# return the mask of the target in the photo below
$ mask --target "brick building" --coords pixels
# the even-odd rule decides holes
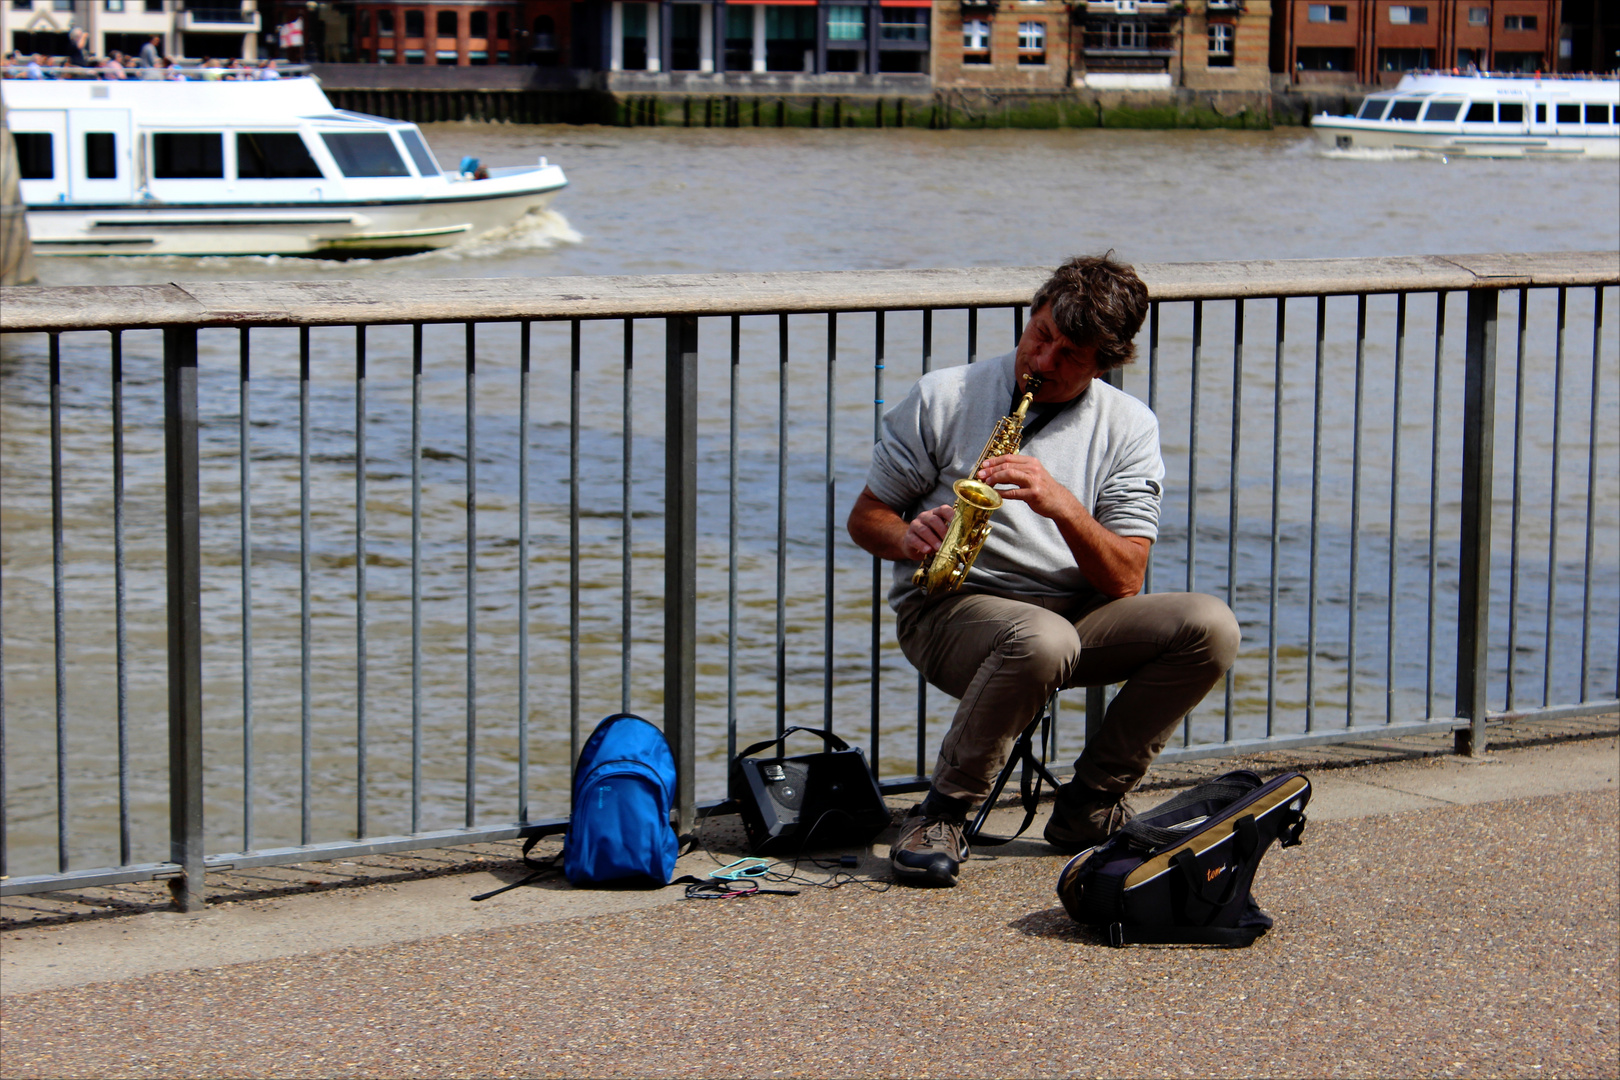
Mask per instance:
[[[1113,89],[1267,90],[1271,0],[1079,0],[1069,3],[1044,0],[943,0],[935,5],[934,81],[936,86],[1014,89],[1060,89],[1073,86]]]
[[[1386,0],[1289,0],[1273,21],[1272,64],[1277,71],[1287,73],[1294,84],[1393,85],[1404,72],[1424,69],[1523,72],[1558,70],[1564,0],[1418,0],[1396,3]]]

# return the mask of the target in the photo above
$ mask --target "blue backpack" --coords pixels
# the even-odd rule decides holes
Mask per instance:
[[[576,766],[571,819],[564,844],[564,870],[567,881],[576,886],[610,884],[664,886],[670,881],[680,845],[669,820],[676,782],[675,762],[662,732],[640,717],[623,713],[609,716],[600,723],[586,742]]]

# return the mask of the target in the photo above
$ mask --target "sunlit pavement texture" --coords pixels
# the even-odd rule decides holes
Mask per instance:
[[[1620,1070],[1617,898],[1620,747],[1611,717],[1566,728],[1573,741],[1543,741],[1534,728],[1479,760],[1425,755],[1416,741],[1260,759],[1261,770],[1308,766],[1318,789],[1304,846],[1268,855],[1255,892],[1278,926],[1251,949],[1110,948],[1066,920],[1051,889],[1063,859],[1036,841],[976,854],[954,891],[842,888],[719,902],[678,900],[680,889],[628,894],[531,887],[473,905],[465,897],[518,876],[507,848],[488,856],[493,871],[292,895],[268,888],[192,917],[158,912],[90,918],[8,902],[0,1070],[6,1076],[507,1076],[785,1075],[1616,1076]],[[865,854],[860,873],[886,878],[886,847]],[[712,849],[736,846],[729,826],[705,828]],[[1144,803],[1166,796],[1178,770],[1166,768]],[[680,869],[701,872],[711,857],[696,853]],[[1197,763],[1202,776],[1232,763]]]

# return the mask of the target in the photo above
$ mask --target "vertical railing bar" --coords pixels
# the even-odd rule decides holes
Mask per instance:
[[[874,775],[880,775],[881,684],[881,638],[882,573],[883,559],[874,556],[872,560],[872,581],[870,627],[870,767]],[[875,444],[881,437],[881,424],[884,401],[885,345],[885,313],[881,310],[874,312],[873,438]]]
[[[9,818],[6,779],[8,772],[6,744],[6,698],[3,621],[4,584],[0,584],[0,878],[9,877]],[[127,838],[127,779],[121,758],[121,859],[123,864],[130,863]],[[113,331],[114,372],[121,375],[118,345],[122,331]],[[115,537],[121,538],[121,499],[115,492]],[[122,464],[116,451],[121,449],[121,425],[115,422],[115,460]],[[121,401],[119,392],[115,391],[115,418]],[[121,564],[116,564],[119,584],[122,580]],[[124,734],[124,728],[120,725],[120,739]],[[121,476],[115,465],[115,478]],[[118,640],[123,641],[121,631]],[[125,746],[121,740],[121,752]]]
[[[1197,299],[1193,304],[1193,319],[1190,374],[1187,501],[1187,530],[1185,546],[1185,590],[1191,593],[1195,588],[1197,547],[1198,469],[1198,426],[1201,376],[1201,360],[1203,325],[1203,301]],[[1190,723],[1192,714],[1190,710],[1183,718],[1182,728],[1183,746],[1191,745]]]
[[[54,702],[58,870],[65,873],[69,868],[69,803],[67,762],[67,675],[65,619],[65,585],[61,406],[60,333],[50,333],[49,338],[49,401],[53,626]]]
[[[1562,433],[1564,366],[1567,308],[1567,289],[1561,286],[1557,292],[1556,337],[1554,364],[1553,412],[1551,432],[1552,440],[1550,463],[1547,591],[1542,708],[1550,705],[1552,673],[1554,668],[1558,558],[1558,535],[1561,475],[1561,437]]]
[[[1430,495],[1428,534],[1426,645],[1425,658],[1425,699],[1424,716],[1434,716],[1435,678],[1435,640],[1437,625],[1438,592],[1436,588],[1440,499],[1441,423],[1443,412],[1443,367],[1447,292],[1442,290],[1436,293],[1436,327],[1432,391]]]
[[[1149,409],[1157,415],[1159,375],[1160,315],[1160,303],[1154,300],[1150,305],[1149,328],[1149,370],[1148,374],[1149,386]],[[1148,563],[1145,570],[1143,592],[1152,593],[1155,561],[1154,552],[1155,545],[1149,549]]]
[[[242,851],[249,851],[253,848],[255,786],[254,761],[252,579],[251,413],[250,379],[251,375],[250,329],[239,328],[239,506],[241,581],[242,671]],[[117,429],[119,421],[115,418],[115,487],[119,501],[122,495],[121,433]],[[123,686],[120,690],[120,772],[124,770]],[[115,531],[122,531],[122,506],[115,509]],[[122,535],[114,541],[121,553],[114,559],[121,562]],[[115,394],[121,394],[120,379],[115,377]]]
[[[366,327],[358,324],[355,328],[355,381],[356,603],[356,837],[368,837],[367,715],[366,700],[368,669],[367,644],[367,524]]]
[[[1601,341],[1603,309],[1603,286],[1596,286],[1593,291],[1594,307],[1593,316],[1592,373],[1590,385],[1590,406],[1588,432],[1588,453],[1585,544],[1583,558],[1583,590],[1582,635],[1579,692],[1581,702],[1586,701],[1589,678],[1592,607],[1591,578],[1595,555],[1595,505],[1599,408],[1601,397]]]
[[[1345,727],[1354,726],[1358,665],[1359,565],[1362,474],[1363,424],[1367,294],[1362,292],[1357,299],[1357,320],[1353,401],[1350,549],[1349,556],[1346,698]]]
[[[300,510],[300,844],[307,845],[312,842],[312,632],[311,577],[312,568],[310,498],[310,328],[302,325],[299,329],[300,397]]]
[[[837,348],[837,312],[828,312],[827,319],[826,413],[825,428],[824,589],[823,726],[826,731],[832,731],[834,698],[834,632],[836,573],[834,545],[834,517],[836,496],[835,443]]]
[[[465,563],[466,618],[465,637],[466,666],[465,679],[465,736],[464,823],[468,828],[476,825],[477,703],[477,662],[476,643],[477,621],[477,554],[476,345],[476,323],[469,321],[464,326],[465,486],[466,505],[465,516]]]
[[[1397,294],[1396,335],[1393,377],[1389,531],[1386,600],[1386,664],[1385,723],[1393,723],[1396,677],[1397,591],[1399,571],[1398,530],[1399,524],[1402,414],[1408,295],[1405,291]]]
[[[727,763],[735,760],[737,752],[737,644],[739,640],[738,612],[739,462],[740,316],[732,315],[730,322],[730,370],[728,418],[728,534],[727,637]]]
[[[580,467],[582,321],[574,318],[570,323],[569,469],[569,662],[570,682],[569,715],[571,751],[571,765],[577,761],[581,745],[581,666],[580,643],[581,622],[580,535]]]
[[[1486,719],[1488,708],[1488,681],[1494,451],[1499,290],[1481,289],[1468,292],[1465,357],[1459,527],[1456,716],[1469,718],[1471,726],[1453,733],[1457,750],[1475,756],[1486,751]]]
[[[517,798],[517,821],[529,821],[529,620],[529,516],[530,510],[529,445],[531,348],[532,324],[530,320],[520,322],[519,414],[518,433],[518,554],[517,641],[518,647],[517,692],[518,783]]]
[[[978,348],[978,318],[979,312],[976,307],[968,307],[967,312],[967,363],[971,364],[976,361]]]
[[[423,325],[415,322],[412,326],[411,478],[411,832],[421,832],[422,770],[422,681],[421,496],[423,365]]]
[[[632,589],[633,557],[633,522],[632,505],[634,320],[626,317],[623,321],[623,370],[621,423],[622,431],[621,510],[621,712],[630,712],[632,695],[633,594]]]
[[[1308,606],[1306,672],[1306,733],[1314,731],[1315,713],[1315,672],[1317,629],[1317,598],[1318,592],[1321,474],[1322,454],[1322,424],[1324,401],[1324,372],[1326,296],[1317,296],[1315,329],[1315,375],[1312,437],[1313,441],[1310,516],[1310,547],[1307,601]]]
[[[1245,304],[1242,298],[1235,300],[1233,356],[1231,442],[1229,477],[1228,560],[1227,605],[1235,610],[1238,546],[1240,474],[1242,431],[1243,356]],[[1225,679],[1224,741],[1230,742],[1233,738],[1235,671],[1229,667]]]
[[[168,882],[177,907],[185,912],[201,911],[205,905],[204,858],[206,843],[205,825],[201,562],[197,328],[173,327],[164,329],[164,397],[166,560],[170,861],[178,865],[181,874]]]
[[[1013,344],[1015,349],[1020,341],[1023,333],[1024,316],[1024,304],[1014,304],[1012,310],[1014,335]]]
[[[1520,526],[1522,510],[1522,478],[1528,289],[1522,286],[1518,292],[1518,306],[1513,443],[1512,490],[1510,527],[1509,590],[1504,710],[1513,711],[1515,704],[1516,681],[1515,677],[1520,583]]]
[[[775,732],[779,737],[785,729],[786,694],[786,563],[788,537],[787,526],[788,429],[789,390],[788,365],[790,353],[789,332],[789,316],[784,313],[778,316],[779,371],[777,491],[776,495],[777,517],[776,579],[775,584],[776,613],[775,632],[776,701]]]
[[[128,685],[125,472],[122,330],[111,332],[114,535],[116,694],[118,757],[120,863],[127,866],[132,860],[129,747],[128,742]],[[251,762],[249,758],[245,779],[245,804],[251,812]],[[244,830],[251,834],[251,818],[247,816]],[[4,859],[0,856],[0,876],[5,875]],[[3,783],[0,779],[0,802],[4,799]],[[0,713],[0,729],[3,729],[3,713]],[[3,772],[3,757],[0,757],[0,772]],[[4,686],[0,685],[0,700]]]
[[[914,775],[921,776],[925,773],[927,741],[927,713],[928,683],[920,671],[917,675],[917,718],[915,732],[915,762]],[[922,313],[922,349],[920,361],[921,374],[926,375],[931,369],[933,338],[933,309],[925,309]]]
[[[1278,297],[1276,312],[1271,479],[1271,527],[1270,568],[1267,631],[1267,707],[1266,730],[1267,738],[1273,734],[1276,708],[1277,659],[1278,646],[1276,628],[1278,618],[1280,538],[1279,528],[1284,404],[1284,367],[1287,297]]]
[[[698,464],[697,437],[699,379],[699,318],[695,315],[666,316],[665,413],[665,455],[664,674],[664,733],[674,756],[676,768],[675,810],[678,834],[694,831],[696,826],[696,671]]]

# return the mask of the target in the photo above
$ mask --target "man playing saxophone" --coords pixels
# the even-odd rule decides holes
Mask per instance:
[[[866,484],[849,516],[848,532],[865,550],[897,563],[891,595],[901,649],[929,682],[961,701],[940,749],[928,794],[905,820],[890,855],[897,881],[911,885],[954,886],[969,849],[963,833],[968,814],[986,797],[1015,740],[1058,688],[1123,684],[1058,795],[1044,834],[1049,844],[1071,853],[1099,843],[1133,816],[1123,796],[1141,779],[1184,715],[1219,681],[1236,656],[1241,632],[1225,603],[1200,593],[1141,593],[1149,551],[1156,537],[1163,476],[1157,419],[1145,405],[1095,377],[1130,361],[1148,305],[1146,288],[1131,268],[1105,256],[1070,259],[1037,292],[1015,354],[929,373],[885,416]],[[1003,501],[960,587],[923,587],[912,579],[940,548],[955,512],[953,485],[973,471],[986,437],[1034,389],[1018,452],[985,456],[974,478],[996,489]]]

